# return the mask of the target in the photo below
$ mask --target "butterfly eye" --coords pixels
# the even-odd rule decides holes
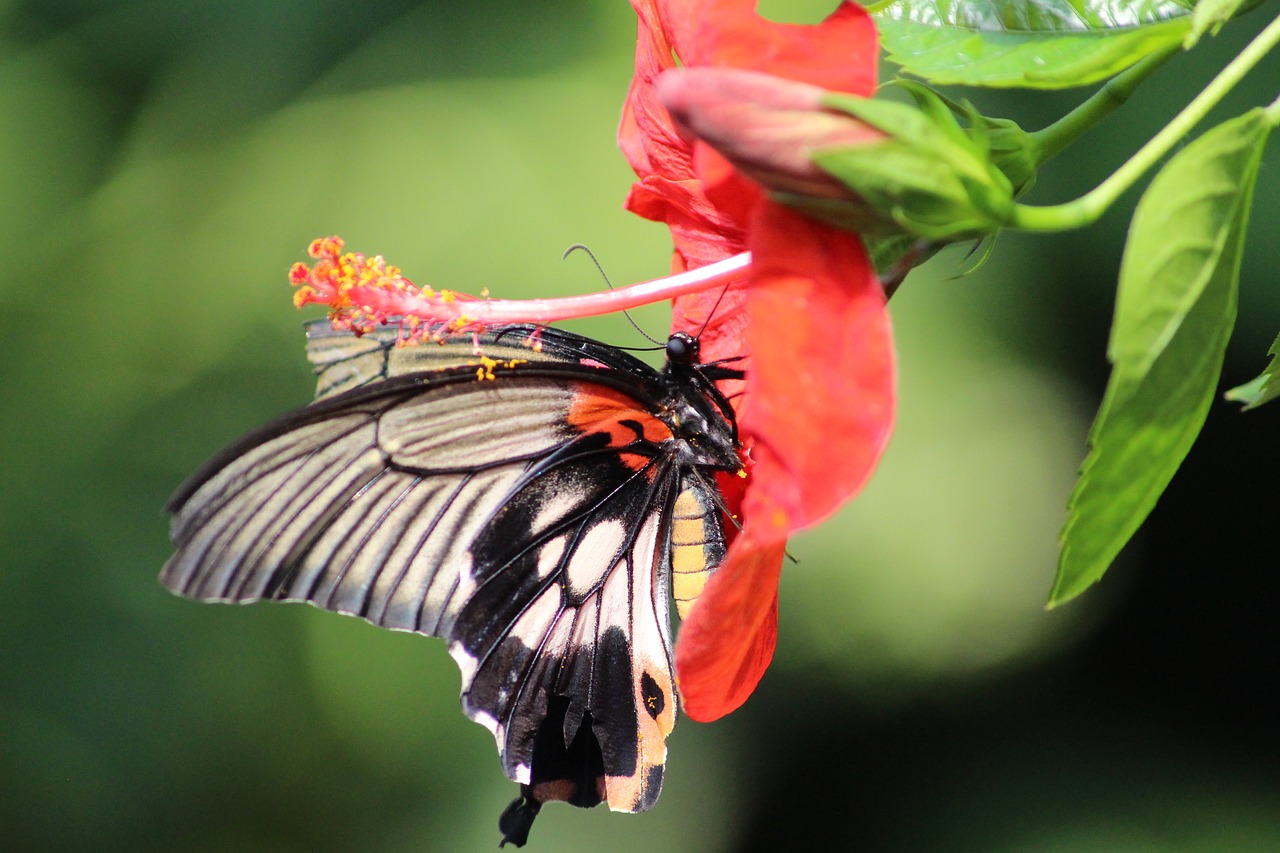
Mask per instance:
[[[696,363],[698,359],[699,345],[697,339],[683,332],[675,332],[669,339],[666,345],[666,354],[669,361],[676,364],[689,365]]]

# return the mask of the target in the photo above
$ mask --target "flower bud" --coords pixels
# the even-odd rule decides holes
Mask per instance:
[[[703,67],[665,71],[654,84],[658,97],[681,129],[713,146],[740,171],[771,191],[821,198],[857,200],[846,187],[811,161],[815,149],[857,146],[884,139],[884,134],[843,114],[823,110],[822,102],[827,92],[819,87],[735,68]]]
[[[1015,198],[1020,197],[1034,185],[1038,170],[1044,156],[1033,134],[1027,133],[1013,120],[982,115],[968,102],[956,102],[918,82],[898,79],[896,86],[910,94],[922,108],[932,108],[939,100],[955,115],[966,120],[970,129],[967,134],[981,149],[989,152],[989,160],[1010,180]]]
[[[1040,162],[1038,148],[1033,137],[1012,120],[985,117],[982,119],[989,140],[991,161],[1010,179],[1015,199],[1030,190],[1034,184]]]
[[[915,94],[920,107],[829,92],[813,86],[755,72],[709,66],[666,71],[656,82],[658,96],[682,130],[710,144],[742,173],[762,185],[777,200],[838,227],[880,237],[907,235],[937,242],[970,239],[992,233],[1008,222],[1013,206],[1013,185],[988,154],[986,133],[966,134],[942,101],[931,93]]]

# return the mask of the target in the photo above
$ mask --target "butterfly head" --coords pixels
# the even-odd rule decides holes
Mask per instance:
[[[741,378],[741,372],[734,370],[723,370],[714,365],[704,365],[699,362],[699,340],[683,331],[671,335],[666,345],[667,365],[664,375],[669,395],[664,418],[679,441],[681,461],[686,464],[735,471],[740,465],[737,450],[737,435],[733,410],[723,395],[715,386],[715,380],[722,378]]]

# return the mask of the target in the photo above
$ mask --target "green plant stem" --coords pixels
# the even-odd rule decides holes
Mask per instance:
[[[1126,103],[1139,86],[1182,48],[1175,44],[1146,57],[1109,81],[1082,104],[1049,126],[1029,134],[1036,147],[1036,164],[1042,165]]]
[[[1049,206],[1014,205],[1009,226],[1032,231],[1059,231],[1084,227],[1096,221],[1119,197],[1187,135],[1190,131],[1280,40],[1280,16],[1259,33],[1249,45],[1234,59],[1169,123],[1115,172],[1090,192],[1070,202]]]

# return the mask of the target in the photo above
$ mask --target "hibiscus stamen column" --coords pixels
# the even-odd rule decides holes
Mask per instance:
[[[296,288],[294,302],[299,307],[309,304],[327,305],[334,327],[364,333],[391,322],[400,325],[403,343],[443,339],[451,335],[481,331],[488,326],[507,323],[543,324],[616,312],[705,290],[724,287],[750,270],[751,256],[746,251],[704,267],[616,289],[578,296],[525,300],[500,300],[415,285],[380,256],[369,257],[359,253],[345,252],[342,238],[328,237],[313,241],[308,251],[316,261],[311,267],[299,262],[290,270],[290,281]]]

